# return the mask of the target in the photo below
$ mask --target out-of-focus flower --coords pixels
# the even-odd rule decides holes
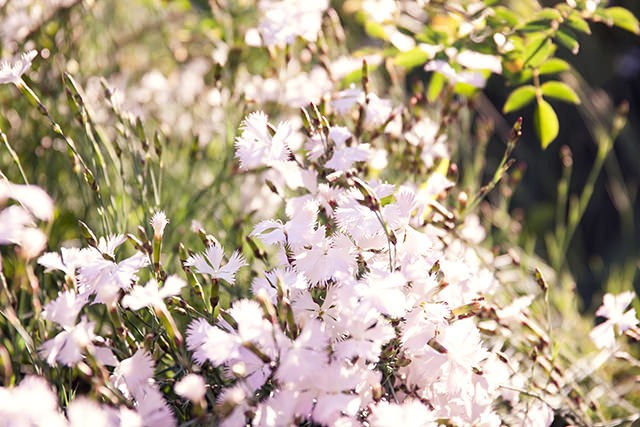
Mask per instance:
[[[175,384],[174,391],[179,395],[195,403],[203,401],[206,393],[206,385],[203,378],[199,375],[195,374],[188,374]]]
[[[328,0],[307,1],[305,0],[260,0],[259,7],[262,13],[262,18],[259,25],[259,30],[262,36],[263,45],[270,46],[290,44],[299,36],[308,41],[316,41],[322,24],[322,15],[328,6]]]
[[[243,257],[238,251],[234,251],[227,264],[222,267],[223,249],[220,245],[212,245],[207,247],[204,253],[200,253],[189,257],[185,262],[185,266],[195,267],[196,271],[201,274],[207,274],[216,279],[222,279],[231,284],[235,284],[235,275],[239,269],[247,264]]]
[[[65,419],[58,409],[57,396],[45,379],[35,376],[28,376],[16,388],[8,388],[0,387],[0,425],[10,427],[10,426],[65,427],[67,424]]]
[[[72,328],[76,323],[76,319],[80,311],[88,302],[88,295],[85,294],[81,295],[77,294],[73,289],[60,293],[56,299],[46,304],[43,311],[42,316],[44,319],[55,322],[64,328]]]
[[[371,427],[391,427],[395,426],[420,427],[436,427],[438,423],[436,418],[431,410],[421,402],[415,399],[408,399],[400,404],[382,401],[373,406],[368,420]]]
[[[598,348],[609,348],[615,346],[615,338],[616,332],[620,334],[634,326],[638,325],[639,321],[636,316],[634,307],[625,312],[626,307],[631,303],[635,295],[633,291],[628,291],[617,295],[609,294],[605,294],[603,298],[603,305],[596,311],[596,315],[605,317],[607,320],[592,329],[590,336]]]
[[[11,60],[3,60],[0,64],[0,84],[12,83],[17,85],[21,82],[23,74],[30,69],[33,59],[37,56],[38,52],[34,50],[30,50]]]
[[[111,377],[113,384],[117,387],[127,396],[138,396],[141,390],[153,381],[154,363],[150,354],[144,350],[138,350],[132,357],[122,360],[115,368]]]

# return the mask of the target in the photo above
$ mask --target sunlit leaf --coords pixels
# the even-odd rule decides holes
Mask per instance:
[[[542,96],[554,98],[566,102],[576,104],[580,104],[580,100],[578,96],[573,89],[566,84],[562,82],[556,81],[550,81],[545,83],[541,86]]]
[[[394,64],[404,68],[408,70],[424,64],[430,57],[429,53],[425,52],[422,48],[417,47],[405,52],[400,52],[393,60]]]
[[[570,64],[562,59],[556,58],[551,58],[540,66],[538,70],[539,75],[556,74],[570,69]]]
[[[513,111],[518,110],[528,105],[535,99],[536,89],[533,85],[527,85],[518,88],[511,93],[507,99],[504,105],[503,110],[504,113],[508,113]]]
[[[545,149],[549,146],[549,144],[555,140],[559,131],[559,123],[558,118],[552,106],[548,102],[543,99],[540,99],[537,104],[534,114],[534,127],[541,143],[542,148]]]
[[[634,33],[636,34],[640,34],[640,24],[637,18],[628,10],[622,7],[612,7],[605,9],[604,13],[610,18],[613,25]]]

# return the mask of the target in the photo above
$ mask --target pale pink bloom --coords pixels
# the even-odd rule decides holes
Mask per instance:
[[[416,427],[436,427],[439,425],[436,418],[431,410],[421,402],[415,399],[408,399],[400,404],[382,401],[371,407],[371,414],[368,418],[370,427],[393,427],[397,426]]]
[[[281,221],[275,220],[264,220],[256,225],[250,235],[250,236],[259,238],[264,244],[272,245],[275,244],[283,244],[286,240],[286,236],[284,230],[284,226]]]
[[[317,232],[319,238],[316,243],[309,247],[304,247],[300,250],[297,250],[295,256],[295,266],[297,270],[305,274],[311,283],[320,284],[324,284],[333,277],[337,272],[352,273],[356,267],[355,250],[353,244],[345,234],[339,234],[329,237],[322,237],[325,233],[324,226],[319,226]]]
[[[80,267],[78,277],[79,287],[80,293],[95,294],[96,296],[94,303],[102,303],[108,305],[112,305],[117,301],[120,291],[129,289],[134,282],[138,279],[137,274],[138,271],[149,264],[149,260],[147,256],[140,252],[138,252],[132,256],[119,262],[116,262],[100,257],[90,261]],[[107,245],[104,248],[106,253],[113,253],[113,249]]]
[[[122,306],[137,311],[144,307],[152,307],[166,312],[166,306],[163,300],[172,296],[179,295],[182,289],[187,284],[176,275],[170,275],[165,281],[163,286],[159,288],[158,282],[154,279],[149,280],[144,287],[139,285],[134,286],[129,293],[122,298]]]
[[[151,217],[150,223],[154,231],[154,239],[158,239],[162,237],[164,233],[164,230],[169,221],[163,211],[158,211]]]
[[[51,221],[53,218],[54,205],[52,200],[44,190],[39,187],[32,185],[26,185],[14,184],[7,181],[0,180],[0,203],[3,203],[10,198],[15,200],[37,218],[46,221]]]
[[[0,84],[12,83],[17,84],[22,80],[22,75],[30,69],[33,60],[39,53],[35,50],[30,50],[11,60],[4,60],[0,62]]]
[[[49,252],[44,254],[38,258],[37,263],[45,267],[46,271],[59,270],[64,272],[66,276],[74,280],[75,281],[76,272],[79,267],[100,256],[96,252],[90,249],[66,248],[60,248],[60,253],[54,252]]]
[[[155,385],[146,385],[135,394],[136,405],[135,406],[136,411],[142,419],[144,426],[165,427],[175,427],[177,424],[174,414],[160,392]]]
[[[0,213],[0,245],[4,245],[15,244],[21,247],[27,258],[31,258],[39,254],[46,247],[46,237],[43,232],[36,228],[33,218],[30,213],[21,206],[17,205],[11,205],[4,209]]]
[[[27,376],[17,387],[11,388],[0,387],[0,425],[8,427],[66,427],[67,423],[64,417],[58,409],[57,397],[52,388],[43,377]]]
[[[339,171],[345,171],[350,169],[354,163],[359,162],[366,161],[370,154],[370,145],[366,143],[362,144],[352,141],[352,145],[347,145],[347,141],[354,138],[347,128],[339,126],[332,126],[329,131],[329,137],[335,144],[334,152],[331,158],[325,165],[325,167]]]
[[[86,426],[87,420],[91,420],[91,427],[116,427],[120,426],[118,415],[119,415],[115,409],[101,406],[95,401],[83,396],[73,400],[69,405],[67,409],[67,417],[69,421],[69,427],[81,427]]]
[[[54,366],[59,362],[67,366],[72,366],[81,361],[84,357],[85,350],[90,347],[95,336],[93,331],[96,323],[87,321],[84,315],[79,323],[62,331],[52,339],[46,341],[39,347],[39,353],[44,357],[50,366]]]
[[[264,291],[269,297],[273,304],[277,304],[277,299],[278,289],[280,289],[285,296],[291,299],[294,299],[308,289],[309,285],[304,274],[296,272],[292,270],[278,268],[265,273],[263,277],[258,277],[254,279],[251,286],[253,295],[257,295],[259,291]]]
[[[367,96],[367,102],[365,105],[366,116],[365,114],[365,126],[374,127],[380,126],[386,122],[390,117],[393,109],[391,101],[387,99],[381,99],[374,93],[369,93]]]
[[[212,326],[203,319],[197,319],[188,326],[187,333],[187,348],[193,352],[193,357],[196,362],[201,365],[208,361],[215,365],[219,365],[226,362],[230,359],[239,357],[240,343],[237,337],[217,327]]]
[[[102,254],[106,254],[115,259],[115,250],[120,246],[126,241],[126,236],[122,235],[111,235],[105,238],[101,236],[97,243],[97,247],[98,251]]]
[[[76,323],[76,319],[80,311],[88,302],[88,297],[86,294],[80,295],[73,290],[69,290],[64,292],[59,293],[56,299],[46,304],[42,313],[42,317],[47,320],[55,322],[65,328],[72,328]]]
[[[351,110],[355,105],[364,100],[364,92],[359,88],[353,85],[349,88],[344,90],[337,93],[333,98],[331,102],[331,106],[335,109],[338,114],[344,114]],[[362,65],[360,62],[360,68]]]
[[[144,350],[140,349],[131,357],[123,360],[116,366],[111,377],[111,381],[116,387],[122,391],[125,396],[138,398],[138,396],[144,392],[146,387],[153,382],[153,375],[155,367],[154,362],[150,354]]]
[[[377,309],[380,313],[396,318],[402,317],[410,307],[404,289],[407,284],[407,280],[401,272],[397,271],[390,273],[386,270],[372,269],[372,271],[364,277],[363,281],[356,286],[356,292],[360,295],[370,304]]]
[[[629,329],[639,324],[634,307],[625,312],[626,307],[633,301],[635,295],[633,291],[628,291],[617,295],[609,294],[605,294],[603,298],[603,305],[599,307],[595,315],[605,317],[607,320],[592,329],[590,336],[598,348],[608,348],[615,346],[615,337],[616,333],[620,334]]]
[[[269,46],[291,44],[299,36],[308,41],[316,41],[319,32],[322,24],[322,15],[324,11],[328,6],[328,0],[321,0],[310,2],[302,0],[261,0],[259,6],[262,16],[259,26],[259,30],[261,34],[264,45]]]
[[[267,116],[263,112],[259,111],[251,114],[245,118],[241,125],[241,135],[236,138],[235,145],[236,151],[235,155],[240,161],[240,169],[247,170],[271,165],[278,161],[286,161],[289,157],[289,150],[286,141],[292,132],[291,126],[285,121],[279,124],[274,135],[272,137],[268,128]]]
[[[174,385],[174,391],[179,395],[195,403],[202,402],[206,394],[206,385],[202,376],[193,373],[187,375],[184,377]]]
[[[219,245],[212,245],[207,247],[204,253],[201,253],[190,256],[185,262],[186,266],[194,267],[198,273],[210,275],[214,279],[222,279],[233,285],[235,282],[235,276],[239,268],[247,265],[246,261],[238,251],[234,251],[227,264],[222,265],[223,253],[223,248]]]

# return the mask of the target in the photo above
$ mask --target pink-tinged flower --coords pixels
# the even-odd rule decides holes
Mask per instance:
[[[17,387],[11,388],[0,387],[0,425],[5,426],[31,426],[66,427],[67,423],[64,417],[58,409],[57,397],[53,390],[46,380],[40,377],[34,376],[27,376]]]
[[[155,385],[151,386],[147,385],[135,396],[136,402],[136,411],[142,419],[144,426],[165,427],[175,427],[177,424],[174,414],[167,403],[164,399],[162,394]]]
[[[590,336],[598,348],[609,348],[615,346],[615,338],[616,332],[620,334],[639,324],[634,307],[625,312],[626,307],[632,302],[635,295],[633,291],[628,291],[617,295],[609,294],[605,294],[603,298],[603,304],[596,312],[597,316],[605,317],[607,320],[592,329]]]
[[[137,275],[137,271],[149,264],[148,256],[138,251],[136,254],[118,263],[101,257],[95,259],[80,267],[78,277],[79,287],[80,293],[96,294],[94,302],[108,305],[112,305],[117,301],[120,291],[129,289],[134,282],[138,279]],[[111,248],[105,245],[106,253]]]
[[[44,190],[39,187],[32,185],[26,185],[14,184],[7,181],[0,181],[0,203],[3,203],[10,198],[15,200],[37,218],[41,220],[48,221],[52,220],[54,207],[52,200]]]
[[[197,319],[188,326],[187,333],[187,348],[193,352],[193,357],[196,362],[201,365],[209,361],[215,365],[219,365],[224,363],[230,359],[239,357],[239,349],[240,343],[237,337],[209,324],[203,319]]]
[[[264,220],[256,225],[250,235],[250,236],[259,238],[264,244],[272,245],[275,244],[284,244],[286,241],[286,236],[284,230],[284,225],[280,221],[274,220]]]
[[[167,311],[166,306],[163,300],[172,296],[179,295],[182,289],[187,284],[181,279],[173,274],[165,280],[163,287],[159,288],[158,282],[154,279],[149,280],[145,286],[136,285],[132,289],[129,294],[125,295],[122,300],[122,306],[137,311],[144,307],[152,307],[161,311]]]
[[[139,350],[131,357],[121,361],[115,368],[111,377],[111,382],[122,391],[125,396],[138,398],[139,394],[143,392],[146,386],[153,383],[154,361],[149,353],[142,349]]]
[[[206,385],[202,376],[195,374],[188,374],[175,384],[174,390],[178,395],[187,399],[195,403],[202,402],[206,393]]]
[[[234,251],[227,264],[222,265],[223,253],[223,248],[218,245],[212,245],[207,247],[204,253],[200,253],[189,257],[185,262],[186,266],[194,267],[198,273],[210,275],[214,279],[222,279],[233,285],[235,282],[235,276],[239,268],[247,265],[246,261],[238,251]]]
[[[276,133],[272,137],[268,127],[267,117],[263,112],[259,111],[250,114],[241,124],[241,135],[235,140],[236,156],[240,162],[240,169],[247,170],[273,165],[274,163],[287,161],[289,157],[289,149],[287,145],[287,140],[292,132],[291,126],[286,122],[280,123],[276,129]]]
[[[44,357],[50,366],[54,366],[59,362],[67,366],[72,366],[79,362],[84,358],[84,354],[88,347],[92,346],[92,342],[95,336],[93,331],[96,323],[87,321],[86,317],[83,317],[77,325],[66,329],[61,332],[52,339],[44,342],[39,349],[39,353]]]
[[[392,427],[396,426],[417,427],[438,427],[437,419],[431,410],[420,401],[413,399],[407,399],[401,404],[393,403],[382,401],[371,407],[371,414],[368,418],[370,427]]]
[[[59,270],[64,272],[66,276],[70,278],[75,282],[76,271],[81,266],[99,256],[96,251],[94,251],[88,248],[83,249],[73,248],[60,248],[60,253],[54,252],[49,252],[44,254],[38,258],[37,263],[45,267],[46,271]]]
[[[26,257],[31,258],[36,256],[44,250],[46,243],[46,237],[43,232],[36,228],[33,218],[30,213],[21,206],[17,205],[13,205],[6,208],[0,212],[0,245],[6,245],[15,244],[21,247]]]
[[[115,409],[100,405],[95,401],[83,396],[73,400],[69,405],[67,409],[67,417],[69,421],[69,427],[81,427],[86,426],[87,420],[91,420],[91,427],[111,427],[115,425],[119,414]]]
[[[8,83],[19,84],[22,79],[22,75],[30,69],[33,59],[37,56],[38,52],[35,50],[30,50],[30,51],[23,53],[18,57],[11,60],[4,60],[0,62],[0,84],[4,84]]]
[[[42,316],[45,319],[57,323],[64,328],[72,328],[76,323],[76,319],[80,311],[88,302],[88,297],[86,294],[80,295],[71,289],[60,293],[56,299],[46,304],[43,311]]]
[[[452,84],[463,83],[468,84],[477,88],[483,88],[486,84],[486,78],[482,72],[466,70],[457,72],[448,62],[441,60],[434,60],[427,63],[424,68],[427,71],[435,71],[445,76]]]

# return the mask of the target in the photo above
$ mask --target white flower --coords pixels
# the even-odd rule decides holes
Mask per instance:
[[[259,7],[263,15],[259,25],[259,30],[262,36],[263,43],[268,46],[291,44],[298,35],[308,41],[316,41],[322,22],[322,15],[324,11],[328,6],[328,0],[307,1],[305,0],[260,0]]]
[[[113,305],[118,298],[119,292],[130,288],[132,283],[137,280],[137,271],[149,264],[148,256],[138,251],[136,254],[118,263],[100,257],[95,259],[80,267],[78,277],[79,289],[82,293],[95,294],[96,296],[94,303],[102,303],[108,305]],[[113,247],[105,246],[104,248],[113,252]]]
[[[45,379],[35,376],[27,376],[16,388],[8,388],[0,387],[0,425],[8,427],[25,427],[30,426],[65,427],[67,424],[65,419],[58,409],[57,396]]]
[[[484,54],[469,50],[463,50],[456,55],[455,59],[457,63],[469,69],[478,70],[489,70],[497,74],[501,74],[502,72],[501,58],[499,56]]]
[[[164,212],[162,211],[157,211],[153,216],[150,221],[150,223],[154,231],[154,239],[158,239],[162,238],[164,231],[165,227],[169,222]]]
[[[63,271],[65,275],[75,281],[76,272],[77,268],[94,259],[100,255],[90,249],[66,248],[60,248],[60,255],[56,252],[49,252],[44,254],[38,258],[37,262],[46,268],[46,271],[57,270]]]
[[[81,361],[84,357],[84,353],[87,348],[92,345],[92,341],[95,337],[94,330],[95,323],[87,321],[86,317],[83,316],[80,323],[61,332],[52,339],[44,342],[39,349],[39,353],[46,358],[47,363],[51,366],[55,366],[59,362],[67,366],[72,366]]]
[[[221,265],[223,256],[223,248],[218,245],[212,245],[207,247],[204,253],[191,256],[185,261],[185,266],[195,267],[196,271],[201,274],[208,274],[213,278],[226,280],[229,284],[234,284],[235,280],[235,275],[240,268],[247,265],[243,257],[238,251],[234,251],[227,264],[223,266]]]
[[[181,279],[173,274],[165,280],[164,284],[160,289],[157,281],[154,279],[149,280],[144,287],[139,285],[134,286],[128,295],[125,295],[122,300],[122,306],[136,311],[144,307],[152,307],[166,312],[166,306],[163,299],[180,294],[181,290],[187,284]]]
[[[133,356],[121,361],[115,368],[111,377],[111,382],[123,392],[127,396],[133,396],[137,398],[142,391],[153,381],[154,366],[154,362],[150,354],[144,350],[138,350]]]
[[[145,386],[140,393],[136,397],[136,411],[142,419],[144,426],[165,427],[174,427],[177,425],[175,417],[169,406],[156,386]]]
[[[292,132],[291,126],[286,122],[280,123],[276,129],[276,133],[271,137],[268,127],[267,117],[263,112],[259,111],[250,114],[241,124],[242,134],[235,140],[236,156],[240,162],[240,168],[243,170],[255,169],[263,166],[269,166],[277,162],[284,162],[288,160],[289,152],[286,141]]]
[[[217,365],[224,363],[231,358],[235,358],[239,357],[239,342],[236,337],[216,327],[210,325],[203,319],[197,319],[188,326],[187,333],[187,348],[194,353],[193,358],[199,364],[203,364],[208,360]]]
[[[621,333],[639,324],[634,307],[625,312],[626,307],[631,303],[635,295],[633,291],[628,291],[617,295],[609,294],[605,294],[603,298],[603,305],[596,311],[596,315],[605,317],[607,320],[592,329],[590,336],[598,348],[611,347],[615,346],[615,333]]]
[[[0,203],[4,202],[9,198],[16,200],[26,209],[32,213],[37,218],[46,221],[52,220],[54,207],[52,200],[44,190],[39,187],[31,185],[25,185],[13,184],[7,181],[0,180]]]
[[[480,71],[456,71],[448,62],[441,60],[434,60],[427,63],[424,68],[427,71],[435,71],[440,73],[446,77],[452,84],[463,83],[468,84],[477,88],[483,88],[486,84],[486,78]]]
[[[295,266],[297,270],[305,274],[311,283],[318,284],[324,284],[333,277],[336,273],[340,272],[351,274],[355,267],[355,249],[352,243],[347,236],[341,233],[331,237],[323,237],[325,233],[324,227],[319,227],[317,231],[319,238],[316,243],[308,247],[304,247],[300,250],[296,251],[295,258]]]
[[[188,374],[175,384],[174,391],[179,395],[194,402],[202,402],[206,393],[206,385],[203,378],[199,375],[195,374]]]
[[[42,315],[44,319],[58,323],[61,326],[65,328],[72,328],[76,323],[76,318],[80,311],[88,302],[88,294],[80,295],[72,290],[68,290],[59,294],[57,298],[53,301],[51,301],[45,305]]]
[[[371,408],[371,414],[368,419],[370,427],[391,427],[395,426],[418,427],[434,427],[438,426],[437,420],[433,413],[429,408],[419,401],[414,399],[407,399],[402,404],[392,403],[384,401],[379,402]]]
[[[30,51],[23,53],[19,57],[12,60],[5,60],[0,63],[0,84],[12,83],[17,84],[21,81],[23,74],[30,69],[33,59],[37,56],[38,52],[34,50],[30,50]]]

